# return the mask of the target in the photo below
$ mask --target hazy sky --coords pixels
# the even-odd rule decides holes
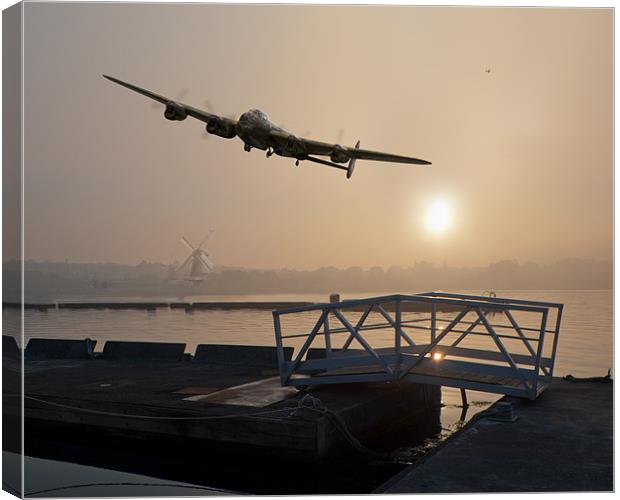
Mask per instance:
[[[562,9],[196,5],[58,4],[25,4],[25,258],[95,262],[171,261],[188,255],[179,241],[181,234],[195,242],[215,228],[207,250],[216,264],[254,267],[407,266],[421,260],[452,265],[483,265],[503,258],[547,262],[569,257],[612,259],[612,10]],[[352,146],[360,138],[362,146],[432,160],[431,168],[360,161],[351,181],[340,171],[307,163],[296,169],[290,160],[244,151],[240,139],[204,138],[204,125],[199,121],[169,122],[163,118],[163,107],[101,78],[104,72],[202,108],[208,99],[214,112],[237,115],[254,106],[263,109],[273,121],[296,133]],[[428,207],[443,199],[452,214],[452,223],[442,234],[432,234],[423,224]]]

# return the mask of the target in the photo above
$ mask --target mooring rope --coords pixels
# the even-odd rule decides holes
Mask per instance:
[[[138,415],[126,413],[105,411],[86,408],[59,403],[34,397],[25,394],[23,398],[48,405],[87,413],[128,418],[155,420],[210,420],[247,417],[280,413],[285,411],[289,411],[293,408],[289,407],[274,410],[250,413],[244,413],[206,416],[182,416],[184,417],[166,416]],[[19,394],[13,395],[19,397]]]
[[[298,403],[297,407],[291,412],[289,416],[294,416],[305,409],[322,415],[329,419],[340,432],[353,448],[362,453],[381,460],[393,460],[392,454],[379,452],[370,449],[365,446],[354,436],[341,416],[326,407],[320,399],[309,394],[305,394]]]

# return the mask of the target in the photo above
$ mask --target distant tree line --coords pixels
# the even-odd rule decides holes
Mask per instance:
[[[215,293],[326,293],[330,292],[415,291],[441,289],[476,290],[537,289],[608,289],[613,287],[612,264],[607,262],[571,259],[544,266],[533,263],[520,264],[513,260],[500,261],[486,267],[472,268],[450,268],[436,267],[426,262],[421,262],[410,268],[392,267],[385,270],[377,266],[366,270],[359,267],[340,269],[333,267],[325,267],[310,271],[286,270],[235,270],[213,273],[204,284],[205,290]]]
[[[236,294],[362,292],[409,292],[440,289],[449,290],[569,289],[611,289],[613,285],[613,262],[579,259],[565,259],[549,265],[541,265],[531,262],[521,264],[514,260],[503,260],[484,267],[459,268],[453,267],[438,267],[428,262],[418,262],[410,267],[369,268],[351,267],[344,269],[325,267],[310,271],[282,269],[278,270],[220,269],[207,275],[202,283],[196,286],[181,281],[169,282],[170,268],[164,264],[143,262],[134,266],[121,264],[101,263],[85,264],[79,263],[26,261],[25,266],[25,300],[52,300],[63,297],[132,296],[152,296],[178,293],[195,295],[200,294]],[[15,260],[3,264],[3,301],[19,301],[19,264]]]

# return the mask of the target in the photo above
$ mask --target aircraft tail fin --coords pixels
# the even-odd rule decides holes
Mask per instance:
[[[343,170],[345,170],[347,179],[351,178],[354,171],[355,165],[357,158],[354,153],[349,161],[348,166],[346,166],[311,156],[306,156],[305,160]],[[360,141],[358,141],[353,151],[359,149]],[[348,151],[351,151],[350,147]]]
[[[353,174],[355,166],[356,160],[357,158],[354,156],[350,159],[349,164],[347,169],[347,173],[346,176],[348,180]],[[356,144],[355,149],[359,149],[360,143],[359,139]]]

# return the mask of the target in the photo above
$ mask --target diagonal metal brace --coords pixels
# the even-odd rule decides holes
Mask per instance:
[[[356,324],[355,329],[357,333],[359,330],[371,312],[374,307],[374,304],[371,304],[369,308],[365,311]],[[341,348],[344,352],[350,345],[352,341],[355,338],[351,333]]]
[[[504,312],[510,322],[517,333],[521,338],[526,347],[534,359],[536,359],[537,355],[533,348],[520,327],[509,310],[505,310]],[[545,375],[549,375],[549,371],[543,366],[541,367]]]
[[[472,308],[470,307],[466,307],[456,316],[444,330],[441,334],[436,337],[434,341],[430,343],[406,369],[405,372],[409,371],[419,364],[430,351],[437,346],[442,339],[466,316],[466,314],[470,312]]]
[[[528,390],[532,389],[531,388],[528,383],[527,378],[519,369],[509,353],[484,315],[478,307],[476,311],[479,317],[500,351],[504,356],[506,360],[514,371],[516,376],[521,380],[524,386]]]
[[[464,331],[462,335],[451,344],[451,346],[455,347],[472,331],[478,326],[481,322],[480,318],[478,318]]]
[[[328,314],[328,309],[324,309],[322,313],[296,357],[289,369],[287,371],[285,378],[285,382],[289,381],[291,376],[296,368],[299,364],[302,358],[315,338],[318,332],[325,320]]]
[[[388,312],[380,305],[378,305],[377,308],[380,313],[392,327],[397,328],[396,322],[392,319]],[[410,346],[415,347],[415,343],[402,329],[402,327],[398,327],[398,330],[401,336],[408,342]]]
[[[372,357],[374,357],[383,368],[385,372],[390,375],[394,374],[393,370],[388,366],[387,362],[376,353],[376,352],[367,342],[355,329],[342,313],[337,308],[333,312],[343,325],[347,329]]]

